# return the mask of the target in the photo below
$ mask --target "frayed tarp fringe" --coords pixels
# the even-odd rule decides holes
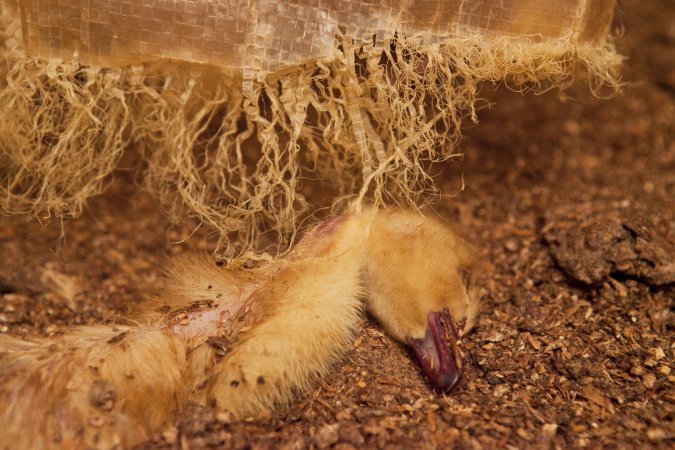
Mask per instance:
[[[118,68],[95,68],[73,63],[55,63],[28,56],[22,49],[6,45],[0,54],[0,200],[3,214],[27,213],[39,217],[78,217],[90,197],[104,191],[125,152],[134,152],[142,161],[136,165],[141,186],[158,196],[173,217],[195,216],[219,231],[221,236],[242,248],[254,245],[261,231],[274,231],[288,237],[307,213],[350,198],[375,204],[414,203],[420,194],[436,192],[429,165],[456,155],[463,121],[476,121],[476,103],[482,83],[504,83],[512,89],[541,91],[566,87],[578,79],[587,80],[593,93],[618,89],[620,58],[610,37],[600,42],[572,44],[569,39],[537,41],[468,33],[431,44],[418,37],[395,36],[387,46],[374,47],[338,35],[335,57],[252,79],[208,65],[157,62]]]

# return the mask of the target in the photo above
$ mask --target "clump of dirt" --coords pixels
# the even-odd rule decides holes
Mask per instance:
[[[567,274],[578,281],[589,284],[594,284],[606,280],[612,275],[637,278],[651,285],[666,285],[675,282],[675,228],[657,212],[639,211],[633,208],[593,210],[593,204],[579,205],[568,205],[558,209],[549,215],[543,231],[546,240],[551,245],[554,258]]]

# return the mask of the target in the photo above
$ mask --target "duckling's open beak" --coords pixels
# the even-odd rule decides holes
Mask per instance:
[[[446,308],[439,312],[429,312],[428,317],[428,325],[424,339],[408,339],[408,343],[412,348],[419,360],[422,367],[435,389],[442,392],[448,392],[459,380],[463,371],[463,355],[460,347],[461,343],[457,325]]]

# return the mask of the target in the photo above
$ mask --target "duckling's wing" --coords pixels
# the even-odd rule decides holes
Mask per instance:
[[[290,402],[295,392],[306,390],[316,378],[324,375],[349,347],[360,318],[363,292],[361,280],[366,232],[359,216],[339,225],[335,230],[317,229],[320,239],[330,239],[327,252],[314,256],[299,258],[290,262],[252,295],[258,298],[264,317],[244,337],[242,341],[214,368],[215,374],[210,379],[206,393],[208,403],[215,402],[219,409],[228,411],[238,418]]]

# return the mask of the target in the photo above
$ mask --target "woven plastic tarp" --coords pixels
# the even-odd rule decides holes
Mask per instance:
[[[440,42],[448,37],[479,31],[486,35],[524,37],[540,40],[566,39],[572,42],[585,42],[605,39],[612,16],[614,0],[444,0],[383,0],[362,1],[308,0],[293,1],[197,0],[160,1],[116,0],[23,0],[20,4],[26,48],[33,56],[105,67],[143,63],[155,59],[170,59],[218,66],[229,69],[253,69],[258,75],[303,63],[336,57],[335,35],[341,34],[382,46],[389,43],[396,33],[408,36],[419,35],[427,42]]]

